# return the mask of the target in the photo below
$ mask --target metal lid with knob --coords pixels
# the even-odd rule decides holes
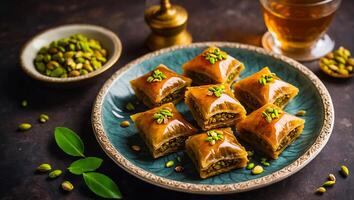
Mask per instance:
[[[160,5],[155,5],[148,8],[145,12],[145,20],[147,24],[148,24],[152,31],[147,40],[147,45],[151,50],[155,50],[174,45],[189,44],[192,42],[192,38],[190,34],[186,30],[187,25],[188,15],[187,11],[182,7],[177,5],[171,5],[169,0],[161,0]]]

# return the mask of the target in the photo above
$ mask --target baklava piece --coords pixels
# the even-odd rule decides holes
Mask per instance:
[[[206,130],[223,127],[233,126],[239,121],[245,117],[246,111],[237,99],[235,99],[229,87],[222,84],[216,85],[206,85],[202,86],[188,87],[186,93],[185,102],[188,106],[194,118],[197,123],[204,131]]]
[[[169,103],[163,105],[159,107],[154,108],[145,112],[135,114],[130,117],[134,122],[142,138],[146,144],[154,158],[157,158],[179,150],[183,149],[185,144],[185,140],[190,136],[196,133],[197,131],[193,126],[184,119],[182,115],[178,112],[173,103]]]
[[[238,77],[240,73],[245,67],[241,62],[229,55],[225,52],[216,47],[210,47],[188,62],[183,65],[184,74],[189,77],[193,80],[193,85],[217,84],[224,83],[230,84]]]
[[[145,105],[151,108],[159,106],[163,104],[171,102],[176,103],[184,97],[185,88],[191,85],[192,80],[186,77],[179,75],[173,71],[169,69],[164,65],[161,64],[152,71],[138,78],[131,81],[131,85],[138,99],[142,101]]]
[[[283,150],[295,140],[299,137],[303,130],[305,121],[302,119],[295,116],[289,114],[283,111],[278,107],[272,104],[267,104],[253,112],[249,115],[243,120],[237,124],[237,131],[241,139],[253,146],[253,148],[262,152],[272,158],[276,160]]]
[[[201,178],[205,178],[229,171],[236,168],[242,168],[246,166],[248,161],[247,153],[244,147],[238,142],[231,129],[232,128],[223,128],[219,129],[211,130],[204,133],[194,135],[188,138],[186,142],[186,151],[189,156],[195,165],[198,171]]]
[[[263,69],[252,75],[246,78],[235,83],[234,88],[234,93],[236,98],[246,107],[251,110],[255,110],[259,108],[268,103],[274,104],[283,109],[293,97],[294,98],[298,93],[298,88],[282,80],[270,71],[268,67],[264,67]]]

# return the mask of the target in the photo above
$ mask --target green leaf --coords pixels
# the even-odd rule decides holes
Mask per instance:
[[[86,184],[92,192],[93,192],[97,195],[106,198],[122,199],[121,193],[118,187],[110,178],[103,174],[95,172],[90,172],[86,173],[82,173]]]
[[[99,158],[95,157],[86,157],[88,158],[84,158],[74,161],[68,168],[69,171],[74,174],[79,175],[83,174],[85,172],[95,171],[98,167],[99,168],[102,163],[103,160]]]
[[[64,127],[59,127],[55,128],[55,139],[58,146],[66,153],[72,156],[78,156],[85,157],[83,153],[84,153],[84,145],[81,139],[80,138],[76,133],[69,129]]]

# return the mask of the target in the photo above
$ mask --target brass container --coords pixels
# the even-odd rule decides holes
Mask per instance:
[[[176,5],[171,5],[169,0],[161,0],[161,4],[159,5],[152,6],[145,10],[145,20],[147,24],[148,24],[152,31],[147,40],[147,45],[150,50],[155,50],[175,45],[188,44],[192,43],[192,38],[186,29],[188,14],[184,8],[180,6]]]

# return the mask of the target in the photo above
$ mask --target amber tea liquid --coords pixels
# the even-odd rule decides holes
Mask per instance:
[[[265,23],[268,29],[275,39],[276,45],[284,50],[293,49],[303,49],[311,47],[326,31],[330,24],[335,12],[336,8],[333,4],[321,4],[322,0],[267,0],[261,0],[262,5],[263,7]]]

